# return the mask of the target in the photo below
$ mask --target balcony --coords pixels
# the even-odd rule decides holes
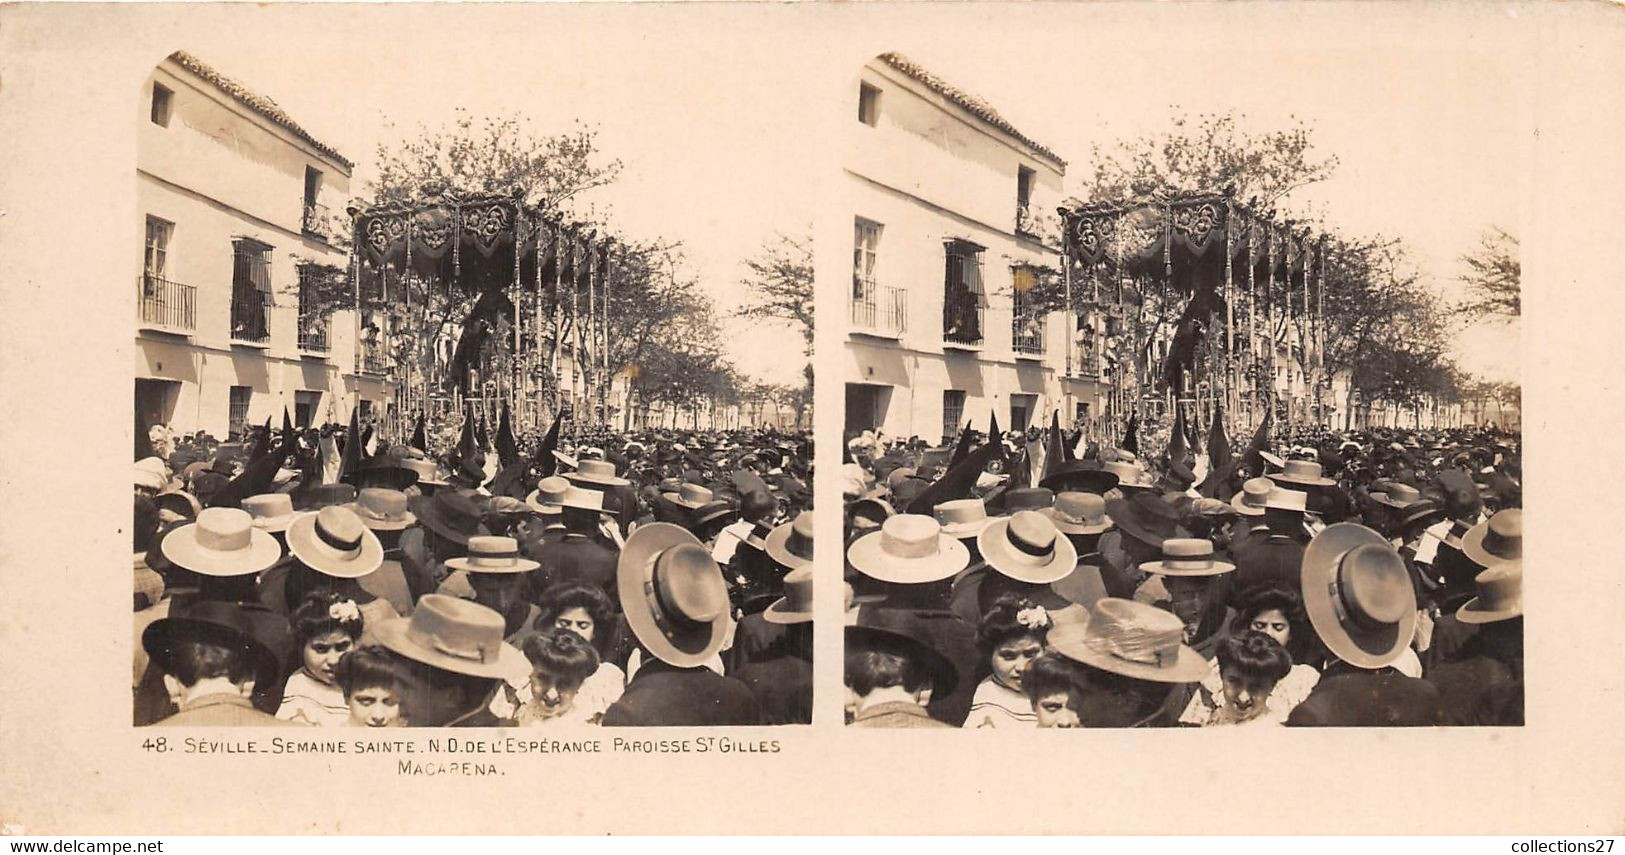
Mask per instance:
[[[388,359],[381,345],[373,343],[364,343],[361,349],[361,373],[376,375],[384,375],[388,373],[389,367]]]
[[[308,201],[303,204],[302,211],[302,228],[305,233],[318,237],[327,242],[335,244],[341,236],[336,233],[329,210],[325,205]]]
[[[1012,330],[1012,349],[1017,358],[1042,358],[1045,352],[1044,329],[1044,316],[1035,312],[1018,312],[1013,315]]]
[[[943,316],[943,338],[945,347],[968,350],[980,350],[983,344],[985,323],[985,311],[978,294],[967,289],[958,289],[945,294]]]
[[[262,348],[268,347],[270,336],[270,295],[256,288],[237,286],[233,290],[231,306],[231,329],[230,338],[233,344],[239,344]]]
[[[1036,218],[1030,205],[1018,203],[1015,218],[1015,234],[1030,237],[1036,235]]]
[[[299,319],[298,347],[302,353],[325,357],[330,349],[330,318],[326,316],[302,315]]]
[[[877,285],[874,281],[855,278],[851,307],[851,329],[852,333],[897,339],[907,330],[906,301],[906,292],[899,288]]]
[[[144,275],[138,278],[138,292],[137,296],[139,327],[155,331],[189,336],[196,328],[196,287],[176,283],[153,275]]]

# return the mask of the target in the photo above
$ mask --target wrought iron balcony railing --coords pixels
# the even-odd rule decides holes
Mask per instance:
[[[330,349],[330,318],[325,316],[304,315],[299,318],[299,350],[317,353],[327,353]]]
[[[985,310],[977,294],[967,289],[950,290],[944,297],[943,322],[943,337],[946,344],[979,347],[983,344],[985,323]]]
[[[381,345],[364,343],[361,349],[361,369],[363,373],[382,375],[387,373],[389,369],[389,363],[388,358]]]
[[[145,274],[138,278],[138,317],[142,326],[162,331],[185,333],[193,333],[196,328],[196,287],[173,282],[154,275]]]
[[[1043,315],[1026,312],[1018,312],[1013,315],[1012,330],[1012,350],[1019,355],[1043,356],[1045,350]]]
[[[886,337],[899,337],[907,330],[906,292],[900,288],[877,285],[874,280],[855,279],[851,307],[851,323],[854,331]]]
[[[254,287],[234,286],[231,304],[231,337],[233,341],[257,344],[264,344],[270,340],[270,295]]]

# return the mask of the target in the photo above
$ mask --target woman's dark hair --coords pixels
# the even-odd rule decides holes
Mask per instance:
[[[1030,702],[1036,704],[1040,698],[1050,694],[1067,693],[1071,698],[1076,692],[1079,696],[1087,688],[1087,680],[1080,666],[1065,657],[1052,653],[1045,653],[1034,660],[1022,678],[1021,685]]]
[[[234,684],[240,684],[255,676],[252,657],[242,648],[201,641],[183,641],[175,644],[171,649],[167,672],[188,687],[196,685],[200,680],[224,677]]]
[[[1271,637],[1259,632],[1249,631],[1244,634],[1228,636],[1218,647],[1216,655],[1221,672],[1234,670],[1248,676],[1263,678],[1278,682],[1288,674],[1292,667],[1292,660],[1288,652]]]
[[[134,498],[133,523],[133,551],[139,553],[147,552],[160,526],[160,518],[158,506],[154,500],[137,494]]]
[[[569,583],[558,583],[544,591],[539,599],[538,606],[540,613],[537,626],[543,629],[550,628],[559,615],[573,608],[583,608],[594,623],[594,637],[591,643],[600,656],[604,654],[614,633],[616,611],[608,596],[601,588]]]
[[[907,691],[912,692],[931,687],[933,683],[933,676],[925,666],[899,651],[880,649],[859,649],[847,653],[845,659],[845,683],[861,696],[867,695],[876,689],[901,686]]]
[[[1251,623],[1261,612],[1279,610],[1289,623],[1288,651],[1294,662],[1310,662],[1318,637],[1308,619],[1301,596],[1295,590],[1273,584],[1262,584],[1242,591],[1235,604],[1236,613],[1231,625],[1231,635],[1240,635],[1249,632]]]
[[[309,594],[294,610],[290,616],[290,621],[298,646],[302,647],[312,639],[331,632],[340,631],[354,639],[359,639],[362,633],[363,621],[359,613],[359,604],[330,590],[317,590]],[[343,603],[348,603],[357,608],[356,616],[352,619],[334,617],[331,610]]]
[[[284,582],[284,601],[291,610],[317,593],[335,594],[341,598],[355,600],[358,604],[372,601],[373,597],[362,590],[356,579],[331,577],[294,559]]]
[[[396,688],[404,679],[395,660],[382,647],[368,646],[354,649],[342,657],[334,669],[335,681],[347,698],[356,690],[378,687]]]
[[[1042,644],[1046,639],[1049,626],[1047,615],[1043,626],[1029,627],[1019,622],[1018,617],[1023,611],[1038,608],[1031,599],[1014,594],[1001,594],[983,615],[978,625],[978,636],[985,649],[989,651],[1007,641],[1024,636],[1033,636]]]
[[[555,630],[530,636],[524,640],[523,652],[534,668],[555,677],[561,684],[578,687],[599,668],[599,657],[597,651],[581,636],[570,630]]]

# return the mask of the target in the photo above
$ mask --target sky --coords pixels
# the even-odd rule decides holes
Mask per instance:
[[[1307,122],[1317,152],[1337,156],[1339,165],[1331,179],[1289,196],[1351,234],[1382,234],[1404,240],[1424,280],[1451,301],[1461,296],[1459,255],[1472,251],[1491,224],[1519,234],[1532,134],[1530,84],[1501,42],[1502,22],[1477,22],[1478,29],[1455,27],[1460,39],[1412,38],[1381,26],[1252,34],[1259,39],[1255,50],[1242,50],[1223,28],[1185,18],[1180,27],[1156,32],[1154,39],[1091,37],[1063,28],[1021,28],[1019,55],[1042,59],[1012,62],[1011,39],[984,29],[895,48],[949,81],[988,100],[1018,129],[1068,160],[1067,192],[1072,195],[1092,171],[1091,147],[1166,129],[1173,115],[1236,112],[1245,127],[1261,133]],[[1488,379],[1517,381],[1521,364],[1517,321],[1474,324],[1458,331],[1453,349],[1459,366]]]
[[[617,184],[581,197],[630,238],[682,241],[686,273],[697,278],[724,317],[741,299],[745,260],[778,234],[807,235],[814,216],[808,194],[777,191],[812,168],[793,120],[801,108],[771,77],[740,73],[774,62],[768,48],[718,32],[671,27],[661,36],[599,16],[596,24],[550,10],[481,20],[495,10],[487,6],[457,17],[462,33],[443,33],[448,18],[420,19],[411,8],[365,18],[339,10],[300,17],[271,10],[260,17],[249,39],[236,28],[187,39],[183,47],[232,78],[273,99],[310,133],[356,162],[351,194],[360,197],[374,169],[376,145],[412,135],[419,125],[449,125],[460,106],[475,117],[525,114],[539,135],[573,131],[578,125],[596,129],[604,160],[619,159],[625,167]],[[783,326],[723,318],[723,343],[736,366],[749,376],[799,386],[803,361],[801,337]]]

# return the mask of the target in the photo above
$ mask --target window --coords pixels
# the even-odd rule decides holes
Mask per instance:
[[[876,126],[878,119],[880,89],[867,83],[860,83],[858,119],[864,124],[871,126]]]
[[[944,339],[951,343],[978,345],[982,340],[984,297],[981,270],[982,247],[962,240],[952,240],[946,244],[943,326]]]
[[[963,390],[943,390],[943,412],[942,429],[944,441],[952,441],[959,433],[964,417],[964,411],[967,393]]]
[[[302,429],[311,427],[313,423],[321,402],[322,392],[318,390],[297,390],[295,394],[294,423],[296,427]]]
[[[173,94],[171,90],[164,86],[155,82],[153,85],[150,109],[150,118],[153,123],[160,126],[168,127],[171,119]]]
[[[1027,265],[1012,266],[1012,348],[1015,353],[1027,355],[1040,355],[1044,353],[1044,326],[1045,314],[1036,290],[1039,284],[1038,272]]]
[[[307,263],[298,267],[299,282],[298,299],[298,343],[301,350],[312,352],[326,352],[329,348],[329,314],[321,304],[319,284],[321,272]]]
[[[173,223],[148,215],[146,222],[145,250],[143,271],[147,278],[165,279],[167,268],[167,253],[173,229]]]
[[[269,339],[269,310],[272,304],[270,274],[270,246],[244,237],[233,242],[233,285],[231,311],[231,338],[242,341],[263,342]]]
[[[874,270],[881,229],[881,225],[857,217],[855,225],[854,268],[854,298],[861,299],[872,293],[874,282]]]
[[[1037,396],[1033,394],[1011,394],[1010,401],[1011,430],[1024,431],[1029,428],[1032,415],[1037,403]]]
[[[1019,166],[1018,171],[1016,208],[1016,231],[1025,234],[1031,233],[1032,226],[1031,205],[1031,195],[1036,175],[1035,171],[1024,166]]]
[[[323,177],[323,172],[307,165],[305,169],[304,203],[307,208],[316,204]]]
[[[231,386],[229,392],[229,412],[228,435],[229,441],[239,441],[245,437],[252,394],[252,387],[242,386]]]

